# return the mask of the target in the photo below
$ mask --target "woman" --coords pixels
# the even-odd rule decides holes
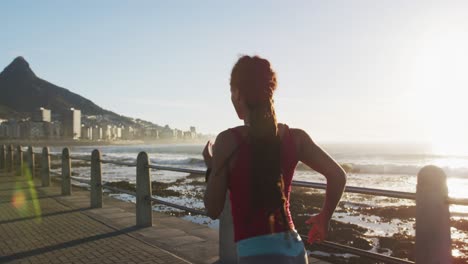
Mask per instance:
[[[311,217],[306,223],[313,224],[309,232],[308,243],[323,241],[326,237],[331,217],[341,197],[346,181],[345,172],[332,158],[313,142],[306,132],[300,129],[293,129],[284,124],[277,123],[273,103],[273,94],[277,85],[275,72],[271,68],[268,61],[259,57],[242,56],[232,69],[230,84],[231,88],[231,99],[238,117],[244,121],[244,125],[225,130],[218,135],[213,146],[209,141],[203,152],[209,175],[207,189],[205,195],[205,204],[208,215],[214,219],[218,218],[224,207],[226,192],[230,190],[231,207],[234,225],[234,238],[240,263],[307,263],[307,256],[302,242],[294,227],[289,210],[289,197],[292,179],[296,165],[300,161],[326,177],[327,181],[326,197],[322,211],[317,215]]]

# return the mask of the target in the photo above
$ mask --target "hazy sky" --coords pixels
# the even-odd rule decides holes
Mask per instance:
[[[468,113],[466,104],[468,96],[468,1],[274,1],[148,1],[0,1],[0,67],[4,67],[19,55],[24,56],[38,76],[90,99],[98,105],[121,114],[153,121],[158,124],[185,129],[194,124],[203,133],[217,133],[226,128],[240,124],[230,103],[229,78],[231,68],[241,54],[257,54],[270,60],[278,75],[279,87],[275,97],[279,121],[307,130],[318,141],[428,141],[441,142],[450,137],[451,143],[464,141],[468,149]]]

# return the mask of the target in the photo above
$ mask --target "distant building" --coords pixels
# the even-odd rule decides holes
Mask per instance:
[[[7,127],[6,122],[2,121],[0,123],[0,138],[6,138],[7,136]]]
[[[120,139],[122,136],[121,127],[119,127],[115,125],[113,125],[110,130],[111,132],[110,139],[113,140]]]
[[[8,138],[20,138],[21,136],[21,127],[19,122],[15,120],[8,120],[10,121],[3,122],[0,124],[2,136]]]
[[[183,131],[178,129],[174,129],[174,138],[177,139],[183,139],[184,135]]]
[[[50,139],[57,139],[61,137],[62,133],[62,127],[60,122],[55,121],[53,122],[43,122],[44,126],[45,133],[47,138]]]
[[[178,132],[178,130],[176,129],[170,129],[169,126],[166,125],[159,134],[159,137],[162,139],[173,139],[177,138]]]
[[[187,131],[183,132],[183,139],[187,140],[194,139],[198,136],[197,135],[195,131],[195,129],[191,129],[195,127],[191,127],[190,131]]]
[[[103,136],[102,132],[102,128],[100,126],[96,125],[95,125],[91,127],[92,130],[91,135],[92,133],[91,139],[97,141],[97,140],[101,140]]]
[[[109,125],[101,125],[100,127],[102,131],[102,135],[101,139],[106,140],[110,140],[112,135],[111,134],[111,126]]]
[[[42,108],[40,108],[33,112],[32,121],[37,122],[51,122],[51,110],[40,107]]]
[[[63,114],[63,127],[62,125],[63,133],[63,137],[67,139],[79,139],[81,136],[81,111],[73,108],[71,108]]]
[[[126,140],[130,140],[134,138],[135,136],[135,132],[133,127],[131,126],[124,126],[121,131],[121,133],[122,139]]]
[[[81,139],[91,140],[93,139],[92,136],[92,127],[87,125],[82,124],[81,129]]]

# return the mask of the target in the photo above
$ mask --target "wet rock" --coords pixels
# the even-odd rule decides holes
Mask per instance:
[[[392,207],[379,207],[363,208],[359,210],[362,213],[369,215],[373,215],[381,217],[383,221],[390,221],[393,219],[407,220],[414,219],[416,215],[416,207],[414,206],[396,206]]]
[[[132,184],[127,181],[117,181],[115,182],[109,182],[105,184],[105,185],[118,188],[121,189],[128,190],[133,192],[137,191],[136,190],[135,184]]]
[[[391,256],[400,258],[407,259],[414,261],[414,252],[415,240],[414,236],[411,236],[403,234],[395,234],[391,237],[379,237],[379,243],[381,248],[385,248],[391,250],[392,252]]]
[[[462,219],[456,220],[452,219],[451,222],[451,226],[454,227],[459,230],[468,232],[468,220]]]

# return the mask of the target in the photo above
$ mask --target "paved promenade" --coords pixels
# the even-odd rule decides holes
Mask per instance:
[[[163,263],[215,263],[218,259],[218,235],[216,230],[156,212],[153,213],[153,228],[135,228],[135,205],[104,196],[103,201],[104,207],[100,209],[89,209],[89,191],[75,187],[71,196],[61,196],[60,187],[54,186],[41,188],[39,181],[29,181],[22,177],[14,177],[0,172],[0,263]],[[311,258],[311,264],[326,263]]]

